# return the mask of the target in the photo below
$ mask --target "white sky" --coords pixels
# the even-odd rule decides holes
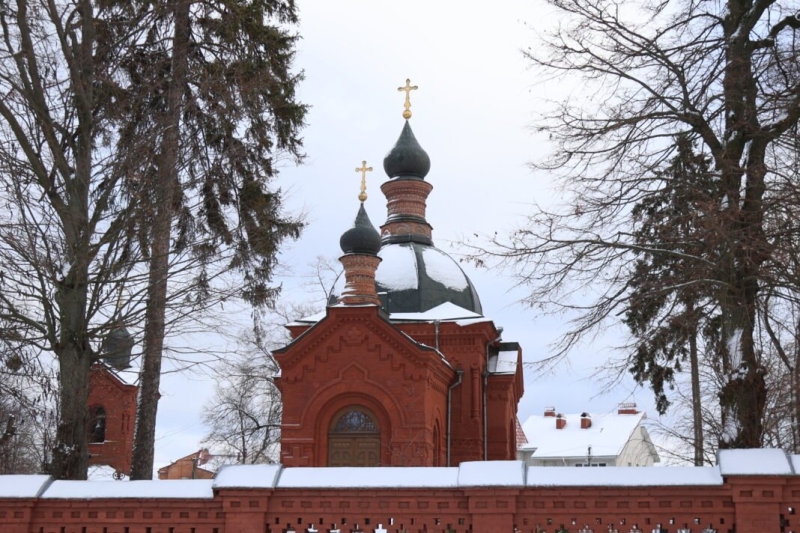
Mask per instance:
[[[307,76],[300,86],[299,99],[312,106],[304,133],[307,160],[301,168],[286,162],[278,182],[287,194],[287,207],[294,213],[306,212],[309,226],[300,240],[282,253],[282,262],[300,272],[318,255],[339,257],[338,236],[351,225],[358,207],[359,174],[354,170],[364,160],[376,170],[368,175],[368,213],[376,227],[386,219],[385,200],[378,186],[388,179],[382,169],[382,158],[395,142],[402,128],[403,94],[395,90],[409,78],[420,90],[412,92],[412,126],[417,138],[431,157],[432,167],[427,179],[434,187],[428,202],[428,220],[434,228],[434,243],[454,256],[464,251],[457,243],[466,236],[502,233],[522,223],[531,203],[549,204],[556,200],[548,175],[534,174],[527,165],[550,150],[544,139],[534,135],[530,124],[545,92],[552,97],[580,90],[580,84],[539,85],[520,50],[536,44],[536,33],[553,20],[542,0],[507,0],[499,2],[408,0],[390,3],[371,0],[298,0],[301,18],[297,67]],[[525,393],[519,413],[521,420],[552,405],[562,412],[610,412],[622,401],[636,401],[654,417],[649,391],[640,389],[633,396],[630,381],[610,394],[597,396],[600,386],[590,379],[594,367],[601,366],[609,354],[603,338],[577,351],[570,364],[561,366],[553,375],[537,376],[525,371]],[[559,318],[544,318],[516,304],[524,292],[512,290],[513,280],[506,272],[463,265],[482,299],[484,314],[504,328],[504,340],[521,342],[525,360],[537,360],[550,354],[548,346],[564,329]],[[167,374],[162,380],[156,448],[156,469],[196,450],[206,431],[199,418],[202,405],[213,391],[213,384],[206,375]],[[296,281],[285,280],[285,294],[297,296]]]

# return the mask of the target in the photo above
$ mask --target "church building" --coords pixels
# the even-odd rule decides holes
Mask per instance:
[[[429,156],[417,141],[411,128],[407,81],[405,123],[397,142],[382,162],[389,180],[380,187],[387,200],[387,219],[377,232],[364,209],[366,162],[357,171],[362,173],[361,203],[353,226],[340,237],[345,287],[324,313],[288,324],[293,342],[274,353],[282,374],[275,380],[282,394],[283,410],[280,463],[287,466],[456,466],[465,461],[517,459],[517,405],[523,393],[521,350],[517,343],[504,341],[500,327],[484,315],[476,289],[455,260],[433,245],[432,228],[426,217],[426,200],[433,187],[426,179],[431,166]]]

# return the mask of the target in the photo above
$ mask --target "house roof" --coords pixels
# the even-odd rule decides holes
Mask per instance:
[[[592,456],[597,457],[615,457],[619,455],[637,427],[646,417],[644,412],[633,414],[599,413],[589,414],[592,422],[591,427],[581,430],[581,414],[573,414],[559,415],[566,419],[566,427],[557,430],[555,416],[531,415],[522,425],[528,443],[519,447],[520,450],[533,451],[532,458],[563,458]]]

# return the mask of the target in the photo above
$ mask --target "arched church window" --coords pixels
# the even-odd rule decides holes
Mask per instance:
[[[350,410],[340,416],[333,429],[333,433],[374,433],[378,431],[374,421],[368,414],[361,410]]]
[[[328,466],[380,466],[381,430],[376,422],[376,417],[369,411],[360,407],[349,407],[333,417],[328,438]]]
[[[89,443],[101,443],[105,442],[106,420],[106,410],[101,406],[93,406],[90,410]]]

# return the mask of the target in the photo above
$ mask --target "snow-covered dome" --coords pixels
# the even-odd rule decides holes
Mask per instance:
[[[378,255],[383,259],[376,272],[376,287],[384,310],[391,314],[398,313],[422,313],[448,302],[482,316],[482,307],[476,290],[467,276],[454,259],[444,252],[431,245],[415,242],[384,244]]]

